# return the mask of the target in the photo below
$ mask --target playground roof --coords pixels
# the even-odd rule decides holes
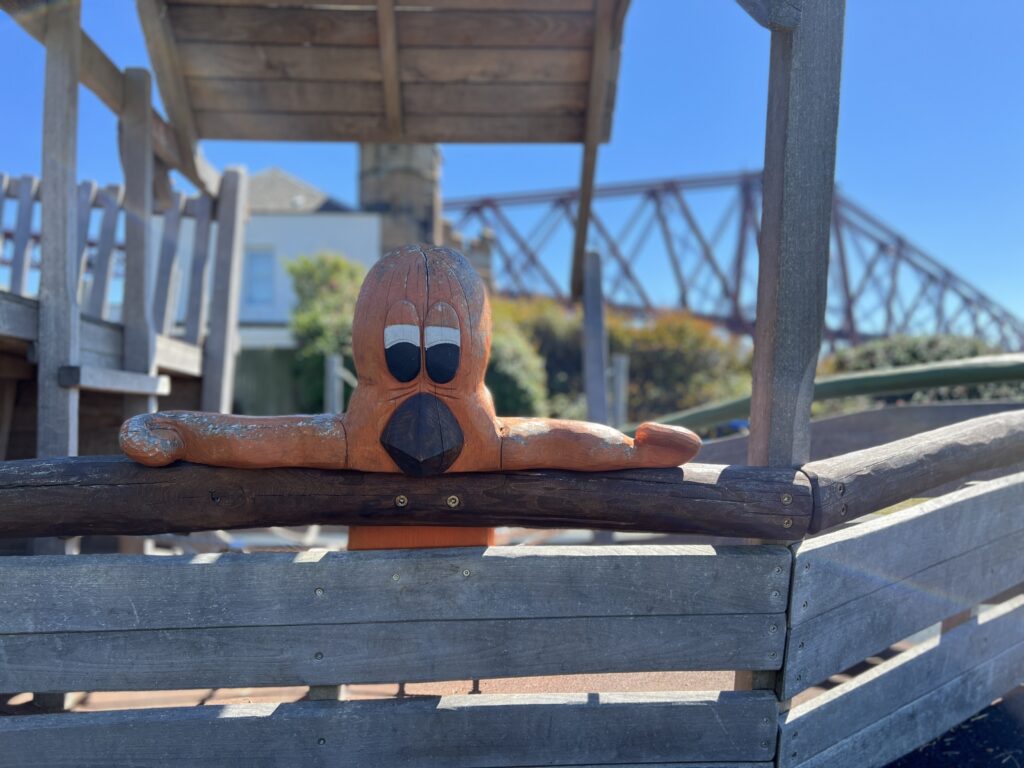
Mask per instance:
[[[628,0],[407,0],[349,3],[284,0],[141,0],[138,5],[151,60],[172,124],[192,134],[187,138],[380,142],[582,142],[588,139],[589,120],[594,142],[609,139],[622,29]]]

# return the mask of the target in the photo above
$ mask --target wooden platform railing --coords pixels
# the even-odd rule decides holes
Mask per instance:
[[[689,464],[681,468],[593,474],[553,471],[452,475],[421,479],[396,475],[302,469],[236,470],[179,463],[167,468],[147,468],[120,457],[31,460],[0,464],[0,537],[96,534],[149,534],[277,525],[337,524],[510,526],[655,531],[791,541],[839,525],[983,470],[1009,466],[1024,461],[1024,409],[982,417],[867,450],[809,464],[800,469]],[[406,505],[395,504],[400,495],[406,498]]]

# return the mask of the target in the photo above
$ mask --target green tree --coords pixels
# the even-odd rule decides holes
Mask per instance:
[[[356,299],[367,269],[337,253],[320,252],[310,256],[301,256],[287,265],[297,300],[291,316],[291,330],[296,339],[298,350],[294,365],[294,374],[299,383],[297,400],[301,411],[316,411],[322,409],[324,358],[330,354],[342,354],[346,366],[352,367],[351,335]]]
[[[493,328],[491,354],[485,380],[494,400],[497,414],[507,416],[543,416],[548,414],[547,395],[547,379],[543,361],[526,336],[516,325],[506,320],[498,320]]]

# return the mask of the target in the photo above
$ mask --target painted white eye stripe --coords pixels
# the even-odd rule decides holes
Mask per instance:
[[[386,350],[400,343],[408,343],[418,347],[420,343],[420,326],[411,324],[396,324],[386,326],[384,330],[384,345]]]
[[[426,326],[424,334],[425,342],[425,348],[429,349],[434,346],[442,344],[449,344],[459,347],[461,343],[460,329],[443,326]]]

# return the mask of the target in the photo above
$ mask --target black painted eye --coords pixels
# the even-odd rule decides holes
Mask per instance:
[[[452,306],[443,302],[434,305],[428,312],[424,334],[426,368],[429,378],[438,384],[447,384],[456,376],[460,362],[461,340],[460,326],[457,314]]]
[[[404,383],[412,380],[418,376],[421,364],[420,343],[420,329],[418,325],[406,324],[386,325],[384,332],[385,360],[389,371],[397,380]]]

